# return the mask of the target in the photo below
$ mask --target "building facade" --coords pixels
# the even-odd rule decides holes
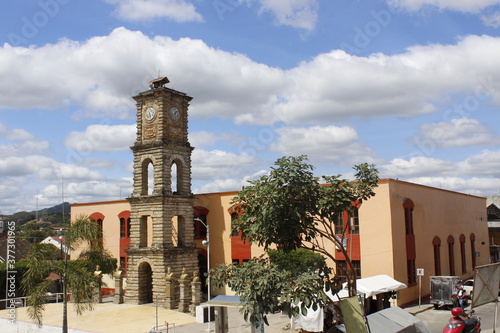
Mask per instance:
[[[408,285],[408,288],[400,291],[397,303],[401,305],[408,304],[418,299],[418,271],[425,274],[420,278],[423,296],[430,293],[429,277],[435,275],[457,275],[465,279],[474,275],[474,266],[487,264],[489,260],[489,245],[485,198],[389,179],[382,179],[375,191],[377,195],[362,203],[353,219],[344,214],[342,221],[335,221],[341,231],[340,224],[350,223],[347,236],[347,250],[358,269],[359,278],[385,274]],[[236,192],[194,194],[193,217],[201,219],[210,226],[211,267],[221,263],[240,263],[264,253],[262,249],[242,239],[242,235],[231,233],[231,221],[236,217],[230,203]],[[130,271],[130,262],[125,251],[127,240],[123,225],[128,224],[122,218],[132,209],[126,200],[102,203],[73,204],[71,210],[72,219],[82,213],[91,216],[103,216],[104,244],[123,265],[126,270]],[[201,242],[206,239],[206,229],[196,220],[191,221],[201,278],[205,276],[207,269],[206,248]],[[341,276],[344,268],[342,255],[332,243],[330,247],[340,264],[329,263]],[[212,294],[231,294],[230,290],[214,290]]]

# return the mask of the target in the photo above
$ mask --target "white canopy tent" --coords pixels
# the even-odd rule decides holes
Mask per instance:
[[[394,279],[387,275],[378,275],[359,279],[356,280],[356,285],[357,293],[366,297],[370,297],[382,293],[404,289],[407,287],[405,284],[398,281]],[[341,299],[348,297],[347,283],[343,283],[343,288],[338,293],[334,294],[330,291],[326,292],[326,293],[332,301],[338,301]]]

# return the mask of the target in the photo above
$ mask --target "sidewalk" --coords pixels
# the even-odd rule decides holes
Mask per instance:
[[[158,326],[162,325],[167,322],[175,325],[175,333],[190,333],[207,332],[208,323],[196,323],[196,318],[188,314],[172,310],[167,310],[162,307],[157,307],[153,304],[138,305],[126,304],[100,303],[96,305],[95,310],[86,312],[81,316],[77,316],[72,303],[68,305],[68,326],[73,333],[93,332],[112,333],[135,332],[149,332],[156,324],[156,312],[158,312]],[[0,332],[59,332],[62,324],[62,304],[51,303],[46,305],[43,315],[43,322],[44,326],[40,329],[27,317],[26,308],[17,308],[15,325],[8,323],[9,310],[0,310]],[[238,308],[228,308],[229,326],[229,333],[245,333],[250,332],[250,325],[244,321],[243,317]],[[289,327],[290,320],[286,315],[278,314],[268,316],[270,326],[265,327],[265,333],[292,332],[283,328]],[[213,321],[210,328],[215,332]]]

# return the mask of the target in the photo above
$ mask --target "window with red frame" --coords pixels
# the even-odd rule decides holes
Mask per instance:
[[[476,265],[476,257],[475,240],[475,234],[473,233],[471,233],[470,238],[471,253],[471,257],[472,269],[475,269]]]
[[[203,223],[207,224],[207,218],[205,214],[202,214],[195,218],[195,238],[206,238],[207,234],[207,229]]]
[[[350,231],[348,231],[352,234],[359,234],[359,213],[358,208],[354,208],[350,213],[351,213],[350,220],[349,218],[350,226]]]
[[[453,276],[454,274],[455,276],[455,269],[454,250],[454,237],[450,235],[447,240],[448,245],[449,263],[449,274]]]
[[[344,220],[344,212],[340,212],[342,213],[338,213],[336,217],[334,222],[335,228],[335,234],[338,235],[342,235],[344,232],[345,227]]]
[[[461,234],[459,238],[460,244],[461,265],[462,270],[462,274],[465,274],[467,271],[466,264],[465,245],[466,240],[465,235]]]
[[[437,236],[433,239],[434,259],[434,266],[435,270],[434,274],[439,276],[440,274],[441,276],[441,262],[440,251],[441,241],[439,237]]]

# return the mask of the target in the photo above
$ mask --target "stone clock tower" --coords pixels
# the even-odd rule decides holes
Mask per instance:
[[[194,198],[191,192],[191,153],[193,149],[188,142],[188,108],[191,98],[184,93],[165,87],[169,80],[165,77],[150,81],[150,89],[133,97],[137,104],[137,137],[132,149],[134,157],[134,176],[133,193],[128,200],[131,207],[131,241],[128,251],[129,261],[125,302],[139,304],[154,302],[158,296],[158,302],[165,302],[167,307],[173,308],[178,297],[179,290],[173,299],[166,300],[165,292],[167,273],[179,277],[183,271],[191,276],[198,271],[198,258],[194,238],[193,208]]]

